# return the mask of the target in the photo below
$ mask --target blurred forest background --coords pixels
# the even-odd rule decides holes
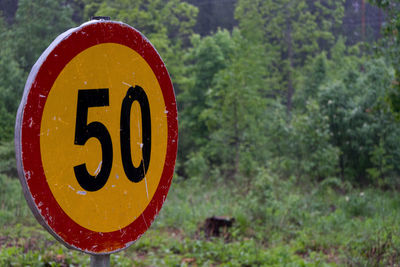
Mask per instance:
[[[112,266],[400,266],[400,38],[400,0],[224,0],[0,0],[0,266],[79,266],[88,264],[88,256],[63,248],[37,224],[25,203],[17,177],[13,142],[15,118],[27,76],[39,56],[59,34],[86,21],[93,15],[107,16],[135,27],[149,38],[163,58],[172,78],[178,103],[179,117],[179,146],[176,173],[166,204],[150,230],[131,248],[111,257]],[[234,218],[234,224],[217,237],[204,236],[205,220],[213,215]]]

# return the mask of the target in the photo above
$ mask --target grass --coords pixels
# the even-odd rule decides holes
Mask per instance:
[[[176,180],[173,184],[166,202],[156,221],[143,237],[128,249],[111,256],[111,266],[400,266],[400,198],[396,192],[382,191],[371,188],[356,189],[341,185],[340,181],[333,179],[317,184],[290,179],[281,179],[263,171],[252,182],[239,187],[237,181],[226,184],[219,182],[202,182],[196,179],[185,181]],[[2,225],[0,232],[0,266],[88,266],[89,256],[76,251],[68,250],[57,242],[35,221],[24,200],[18,180],[2,175],[0,179],[0,221]],[[214,215],[235,217],[234,227],[222,237],[208,239],[204,237],[203,227],[205,219]]]

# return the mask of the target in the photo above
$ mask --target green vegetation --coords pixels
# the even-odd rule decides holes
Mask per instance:
[[[385,192],[368,189],[364,191],[341,184],[340,180],[332,178],[321,183],[312,185],[297,184],[293,178],[285,181],[263,170],[247,188],[231,189],[232,185],[188,181],[174,183],[165,206],[149,231],[131,247],[111,256],[111,266],[314,266],[395,266],[400,259],[399,249],[400,243],[400,227],[397,222],[400,218],[400,196],[393,192]],[[9,184],[6,190],[2,191],[4,210],[14,210],[19,211],[1,214],[2,224],[6,226],[0,232],[0,266],[65,266],[88,265],[89,256],[73,251],[67,250],[38,225],[27,209],[16,180],[2,176],[2,184]],[[236,218],[235,226],[222,236],[209,239],[204,238],[203,225],[205,218],[214,214],[225,214]]]
[[[89,256],[65,248],[39,226],[26,204],[17,176],[13,142],[15,116],[28,73],[40,54],[57,35],[95,15],[106,15],[134,26],[148,37],[163,57],[172,77],[178,102],[180,138],[176,174],[166,203],[150,230],[131,247],[111,257],[111,266],[396,266],[400,260],[400,146],[399,30],[400,26],[400,0],[371,0],[369,4],[362,0],[251,0],[222,1],[227,5],[223,8],[216,1],[178,0],[19,0],[0,2],[0,266],[85,266],[89,264]],[[232,228],[223,231],[221,237],[205,237],[205,220],[212,216],[226,216],[236,219]],[[359,16],[359,22],[349,22],[349,17]],[[382,34],[378,35],[383,19]],[[230,9],[231,15],[222,18]]]

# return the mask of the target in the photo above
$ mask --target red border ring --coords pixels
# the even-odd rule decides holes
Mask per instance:
[[[166,198],[172,179],[177,152],[178,132],[177,111],[174,90],[167,70],[160,56],[148,40],[139,32],[130,26],[123,23],[110,21],[92,21],[59,35],[40,57],[32,69],[25,86],[24,94],[17,115],[15,137],[17,164],[20,180],[28,203],[37,220],[57,239],[68,247],[92,254],[108,254],[124,249],[133,243],[147,230],[160,210]],[[161,178],[153,198],[140,216],[129,225],[120,230],[106,233],[94,232],[79,225],[70,218],[61,208],[53,196],[47,183],[42,164],[40,146],[40,136],[41,120],[47,97],[57,77],[70,60],[84,50],[101,43],[117,43],[131,48],[141,55],[151,67],[160,85],[166,105],[168,130],[168,137],[166,158]]]

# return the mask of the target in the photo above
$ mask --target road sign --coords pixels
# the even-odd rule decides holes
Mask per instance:
[[[15,141],[19,175],[27,201],[38,221],[54,236],[68,247],[94,254],[106,254],[118,251],[130,245],[146,231],[163,205],[171,183],[177,151],[177,112],[174,91],[166,68],[158,53],[146,38],[133,28],[123,23],[108,21],[92,21],[59,35],[40,57],[29,75],[17,116]]]

